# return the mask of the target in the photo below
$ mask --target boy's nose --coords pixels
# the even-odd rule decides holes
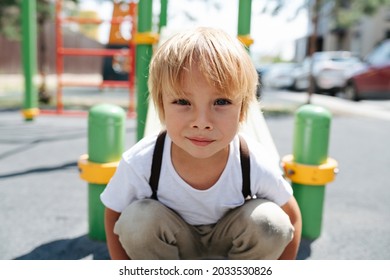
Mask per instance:
[[[197,111],[195,114],[194,119],[192,123],[192,127],[194,128],[201,129],[206,129],[211,130],[213,127],[212,122],[210,117],[210,113],[202,110],[203,111]]]

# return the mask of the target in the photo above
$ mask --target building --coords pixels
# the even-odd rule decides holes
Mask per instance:
[[[334,1],[329,1],[321,7],[321,11],[319,12],[317,32],[316,51],[323,51],[346,50],[351,51],[359,55],[363,58],[380,42],[390,37],[390,5],[382,7],[372,16],[364,16],[354,25],[347,29],[332,29],[333,9],[334,5]],[[308,43],[310,34],[305,37],[296,40],[295,45],[296,46],[295,57],[295,61],[302,61],[309,53]],[[311,34],[311,25],[308,29]],[[308,24],[312,25],[310,20]]]

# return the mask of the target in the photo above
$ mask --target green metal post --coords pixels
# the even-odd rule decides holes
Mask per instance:
[[[250,34],[251,20],[251,10],[252,0],[240,0],[239,3],[238,25],[238,35],[244,35],[242,36],[248,35]]]
[[[240,0],[239,2],[238,23],[238,39],[246,46],[248,53],[250,50],[250,45],[253,44],[253,40],[250,36],[251,18],[251,10],[252,0]]]
[[[124,150],[125,128],[125,122],[126,114],[123,109],[115,105],[101,104],[102,105],[97,105],[90,109],[88,117],[88,153],[89,161],[95,163],[105,163],[119,161]],[[89,183],[88,186],[88,205],[89,227],[89,237],[94,240],[104,241],[106,239],[104,225],[104,206],[100,200],[100,196],[106,185]]]
[[[295,115],[295,126],[293,146],[293,154],[294,162],[307,165],[320,165],[325,163],[328,158],[329,135],[330,133],[331,113],[327,110],[321,107],[313,105],[304,105],[298,109]],[[325,185],[308,185],[298,184],[293,182],[292,185],[295,197],[300,207],[302,216],[302,236],[309,239],[315,239],[320,236],[321,230],[325,188]]]
[[[22,57],[24,74],[25,86],[25,90],[23,108],[23,114],[26,121],[31,121],[39,112],[37,105],[37,89],[34,84],[34,77],[36,73],[37,63],[37,44],[36,5],[36,0],[23,0],[21,4],[22,14]]]
[[[167,25],[167,18],[168,4],[168,0],[161,0],[160,18],[159,27],[159,31],[160,33],[161,29]]]
[[[152,55],[152,44],[141,43],[137,43],[136,52],[136,75],[137,97],[137,140],[143,138],[146,121],[147,112],[148,104],[148,96],[149,94],[147,82],[148,78],[148,70]],[[138,32],[140,34],[152,31],[152,6],[153,0],[140,0],[138,4]]]

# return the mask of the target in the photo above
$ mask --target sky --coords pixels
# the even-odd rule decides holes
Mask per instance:
[[[278,55],[287,60],[292,59],[294,54],[294,40],[302,37],[306,35],[308,23],[307,12],[303,10],[298,15],[294,17],[297,9],[303,0],[295,0],[287,1],[287,7],[277,16],[271,16],[270,14],[262,13],[263,7],[266,0],[252,0],[251,31],[251,37],[255,40],[250,49],[253,56],[276,56]],[[168,22],[167,29],[172,32],[197,26],[211,26],[221,28],[233,35],[237,35],[238,13],[238,0],[215,0],[211,1],[197,0],[168,0]],[[98,11],[101,18],[108,19],[112,16],[112,4],[108,2],[99,5],[93,0],[81,0],[80,5],[82,9],[89,9]],[[108,38],[109,26],[102,25],[100,35],[100,41],[105,44]],[[153,4],[155,20],[158,18],[160,0],[154,0]],[[219,9],[210,3],[218,3]]]
[[[251,36],[254,40],[254,44],[251,47],[251,52],[256,53],[260,53],[263,55],[280,55],[288,59],[292,58],[294,53],[293,42],[296,38],[302,37],[306,34],[307,26],[307,14],[302,12],[292,21],[286,20],[293,17],[298,6],[303,1],[299,0],[286,1],[288,5],[279,16],[275,17],[261,12],[264,5],[265,0],[252,0],[251,30]],[[212,5],[206,5],[204,1],[190,0],[185,1],[181,0],[169,0],[171,5],[171,10],[172,19],[168,21],[168,27],[171,20],[172,26],[184,26],[207,25],[222,28],[233,35],[237,35],[238,15],[238,0],[220,0],[220,10],[215,9]],[[185,14],[191,14],[196,20],[189,22]]]

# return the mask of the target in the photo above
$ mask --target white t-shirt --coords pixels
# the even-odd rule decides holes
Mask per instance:
[[[167,134],[165,142],[159,183],[157,195],[159,201],[176,212],[188,223],[192,225],[199,225],[214,224],[229,210],[241,206],[244,202],[242,191],[242,178],[239,145],[239,139],[237,135],[230,144],[228,160],[224,170],[219,179],[213,186],[206,190],[197,190],[188,185],[178,174],[173,167],[171,159],[171,140]],[[114,175],[101,195],[101,200],[106,207],[121,213],[128,205],[134,201],[152,197],[152,192],[149,183],[151,172],[152,159],[157,135],[144,138],[124,153],[116,171]],[[292,195],[292,189],[288,182],[283,178],[281,170],[271,161],[264,148],[259,142],[252,140],[248,136],[243,135],[247,142],[250,153],[250,171],[251,193],[258,198],[264,198],[274,202],[280,206],[286,203]]]

